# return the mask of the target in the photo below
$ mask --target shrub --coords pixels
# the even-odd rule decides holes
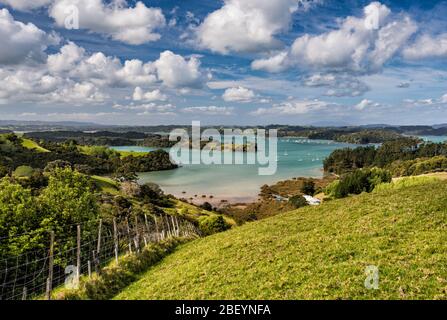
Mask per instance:
[[[16,168],[13,173],[13,176],[19,178],[25,177],[27,178],[31,177],[34,171],[34,170],[32,167],[28,166],[20,166]]]
[[[300,208],[308,205],[308,203],[305,198],[301,195],[295,195],[289,199],[289,203],[295,208]]]
[[[386,170],[378,168],[373,168],[371,169],[359,169],[353,172],[342,177],[342,179],[337,182],[331,183],[326,189],[326,193],[330,196],[336,198],[342,198],[347,196],[350,194],[359,194],[363,192],[371,192],[378,185],[382,183],[391,181],[391,173]]]
[[[306,195],[311,195],[312,197],[315,193],[315,183],[314,181],[309,179],[304,181],[302,186],[301,188],[301,192]]]
[[[212,205],[208,202],[205,202],[201,205],[200,206],[201,208],[208,211],[212,211],[213,209]]]
[[[199,221],[199,228],[201,232],[205,235],[209,235],[225,231],[231,228],[231,225],[225,221],[223,217],[220,215],[212,215],[214,216],[210,216],[202,217]]]

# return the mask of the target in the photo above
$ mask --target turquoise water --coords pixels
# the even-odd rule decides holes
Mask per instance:
[[[447,136],[420,136],[420,138],[426,141],[430,141],[433,142],[438,143],[442,142],[447,141]]]
[[[280,138],[278,142],[277,172],[270,176],[258,176],[258,165],[186,165],[174,170],[143,173],[139,173],[140,183],[153,182],[158,184],[167,193],[186,198],[204,195],[213,195],[215,199],[224,199],[234,202],[252,200],[256,198],[262,185],[269,184],[295,177],[322,177],[323,160],[335,149],[351,146],[356,146],[325,140],[310,140],[302,138]],[[114,149],[124,151],[153,151],[153,148],[135,147],[114,147]],[[243,157],[244,153],[236,153],[236,157]]]

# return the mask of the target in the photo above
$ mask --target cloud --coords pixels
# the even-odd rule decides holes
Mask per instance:
[[[405,44],[412,34],[416,32],[417,26],[408,16],[391,17],[391,12],[388,7],[377,2],[373,2],[364,8],[364,15],[360,18],[349,16],[340,23],[339,28],[319,35],[312,35],[306,34],[296,39],[290,48],[270,57],[256,60],[252,62],[252,69],[257,70],[264,70],[270,72],[280,72],[292,67],[297,67],[302,69],[321,70],[336,72],[346,72],[361,73],[378,72],[386,62],[390,60]],[[375,23],[370,23],[376,19]]]
[[[208,106],[199,106],[197,107],[189,107],[182,109],[182,112],[187,113],[195,114],[210,115],[223,115],[227,116],[229,115],[233,115],[234,108],[232,107],[228,107]]]
[[[445,94],[439,98],[433,98],[419,99],[415,100],[413,99],[406,99],[403,101],[406,106],[409,107],[431,106],[437,107],[441,107],[445,106],[446,103],[447,105],[447,94]]]
[[[408,88],[410,87],[410,83],[408,82],[402,82],[398,84],[397,87],[398,88]]]
[[[443,58],[447,57],[447,33],[444,33],[434,37],[426,34],[421,36],[412,44],[407,47],[403,50],[403,58],[410,60],[416,60],[430,58]]]
[[[122,63],[118,58],[106,55],[101,52],[87,53],[85,49],[72,42],[68,42],[57,52],[47,56],[46,63],[38,64],[19,64],[6,67],[0,66],[0,98],[3,104],[9,101],[23,101],[28,102],[39,101],[43,103],[54,102],[71,102],[75,104],[103,102],[109,98],[108,92],[116,95],[114,88],[138,88],[133,91],[135,100],[148,101],[166,101],[168,97],[159,90],[143,92],[141,87],[149,87],[156,84],[180,90],[186,90],[201,87],[205,78],[204,74],[200,68],[200,60],[196,57],[186,59],[169,51],[162,52],[158,60],[146,62],[137,59],[127,60]]]
[[[136,87],[133,94],[133,100],[136,101],[141,101],[143,100],[148,102],[159,101],[166,101],[168,97],[164,94],[158,89],[152,91],[144,92],[140,87]]]
[[[222,96],[223,100],[229,102],[251,102],[256,97],[255,93],[251,90],[241,86],[226,89]]]
[[[107,99],[107,95],[102,92],[98,86],[88,81],[83,81],[77,82],[70,79],[50,74],[44,69],[40,69],[24,66],[11,69],[6,69],[0,68],[0,99],[5,99],[10,102],[12,101],[50,103],[59,103],[63,102],[77,105],[86,103],[99,103],[103,102]]]
[[[363,99],[361,102],[354,106],[355,109],[359,110],[363,110],[367,108],[373,107],[377,107],[381,105],[379,104],[367,99]]]
[[[25,24],[14,19],[7,9],[0,9],[0,36],[1,42],[0,51],[0,65],[7,65],[25,63],[44,62],[46,58],[45,49],[46,51],[48,45],[56,43],[58,39],[53,35],[49,35],[31,23]]]
[[[70,85],[50,93],[47,97],[53,102],[63,102],[75,104],[92,103],[99,103],[104,102],[108,95],[103,94],[94,84],[87,82],[83,82],[81,83],[74,83]]]
[[[327,102],[321,101],[316,99],[314,100],[308,100],[288,101],[273,105],[273,107],[269,108],[259,108],[251,113],[253,115],[297,115],[322,110],[332,105]]]
[[[134,45],[140,45],[147,42],[159,40],[160,35],[153,30],[165,26],[166,20],[160,8],[148,8],[143,2],[139,1],[132,7],[128,7],[126,1],[113,1],[106,5],[102,0],[55,0],[49,10],[49,14],[55,21],[57,26],[61,27],[65,27],[67,18],[72,14],[74,9],[78,10],[79,14],[79,27],[90,31],[108,36],[115,40]]]
[[[203,84],[205,78],[204,74],[200,70],[200,61],[197,57],[192,57],[187,60],[185,58],[170,51],[165,51],[160,54],[159,59],[154,62],[158,77],[163,83],[165,85],[171,88],[200,88]]]
[[[31,0],[33,1],[27,0],[0,0],[0,4],[4,4],[7,5],[16,10],[22,11],[26,11],[38,8],[49,5],[54,0]]]
[[[327,87],[329,88],[325,94],[327,96],[331,96],[340,97],[349,96],[354,97],[363,95],[363,94],[371,89],[364,83],[355,77],[348,74],[343,74],[329,73],[325,74],[317,73],[310,76],[304,78],[302,82],[304,86],[309,87]]]
[[[135,111],[139,111],[136,115],[176,115],[174,111],[176,110],[176,106],[169,104],[164,104],[160,105],[155,103],[137,104],[132,103],[128,105],[114,104],[113,108],[118,110]]]
[[[62,76],[67,76],[74,79],[88,80],[100,86],[123,87],[141,85],[148,85],[157,82],[155,70],[151,63],[144,63],[139,59],[126,60],[123,65],[118,58],[107,56],[101,52],[97,52],[90,55],[87,54],[84,49],[78,46],[74,42],[70,42],[61,48],[59,52],[48,56],[47,64],[49,72]]]
[[[197,27],[195,31],[196,40],[201,47],[210,49],[212,51],[224,54],[232,52],[254,52],[268,49],[277,48],[281,45],[280,41],[275,38],[276,35],[288,29],[290,25],[292,14],[300,8],[307,9],[310,1],[290,0],[224,0],[224,5],[219,9],[209,14],[205,19],[202,24]]]

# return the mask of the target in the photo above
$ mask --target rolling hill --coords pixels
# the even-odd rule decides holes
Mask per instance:
[[[403,188],[388,188],[372,193],[327,202],[319,207],[308,207],[235,228],[229,231],[194,241],[182,246],[174,253],[142,275],[139,280],[117,295],[115,299],[429,299],[447,299],[447,182],[438,180]],[[372,265],[379,269],[379,286],[377,290],[365,288],[365,268]]]

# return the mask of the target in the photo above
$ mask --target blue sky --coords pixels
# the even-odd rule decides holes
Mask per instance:
[[[150,1],[58,0],[0,0],[0,35],[5,44],[0,49],[0,119],[89,121],[107,124],[186,124],[196,119],[208,124],[267,124],[271,123],[333,125],[380,123],[399,124],[431,124],[447,122],[447,1],[401,1],[261,0],[189,1],[159,0]],[[77,17],[78,25],[74,24],[67,17]]]

